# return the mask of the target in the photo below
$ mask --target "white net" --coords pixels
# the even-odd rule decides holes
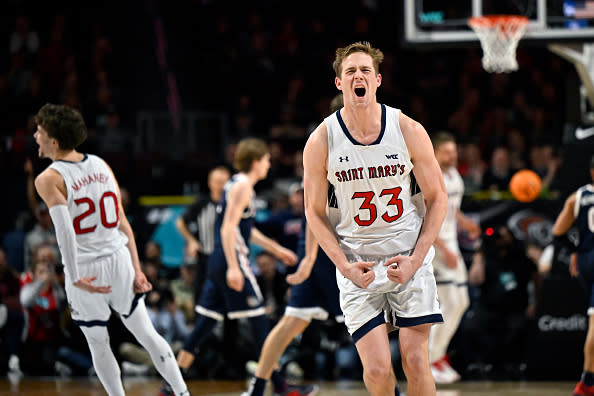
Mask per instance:
[[[476,33],[480,41],[483,52],[482,64],[484,69],[489,72],[502,73],[507,73],[518,69],[518,64],[516,58],[516,50],[519,40],[523,36],[528,22],[528,18],[522,16],[510,15],[489,15],[491,16],[474,17],[469,19],[469,25]]]

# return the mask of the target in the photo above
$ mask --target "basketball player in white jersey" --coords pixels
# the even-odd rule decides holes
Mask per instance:
[[[119,186],[110,167],[99,157],[77,152],[76,147],[85,140],[87,134],[84,120],[78,111],[63,105],[45,104],[35,117],[38,127],[34,135],[39,148],[39,156],[54,162],[35,179],[36,189],[49,208],[63,261],[65,274],[65,287],[74,322],[79,325],[89,345],[95,370],[109,396],[125,396],[118,364],[110,347],[107,325],[111,314],[110,308],[118,312],[123,323],[150,354],[157,370],[172,386],[177,396],[189,396],[188,390],[169,345],[155,330],[146,311],[143,295],[153,288],[141,270],[133,232],[123,210]]]
[[[369,392],[375,396],[394,396],[396,383],[391,364],[388,336],[389,325],[398,326],[403,368],[408,380],[407,394],[411,396],[435,395],[435,385],[430,371],[427,346],[431,325],[442,320],[431,262],[434,254],[433,244],[441,226],[447,207],[447,197],[442,177],[429,137],[421,125],[395,109],[376,102],[376,92],[383,79],[378,70],[383,57],[383,53],[364,42],[337,49],[333,66],[336,74],[335,85],[344,95],[344,109],[326,118],[310,137],[304,151],[304,169],[305,203],[307,220],[320,245],[335,265],[341,305],[348,330],[353,338],[364,368],[364,381]],[[334,186],[340,215],[336,221],[326,217],[327,190],[329,182]]]
[[[467,284],[467,270],[459,248],[458,239],[458,226],[467,233],[471,239],[478,238],[480,231],[479,226],[472,220],[463,214],[460,209],[464,192],[464,183],[456,168],[457,162],[457,146],[453,135],[446,132],[440,132],[434,136],[432,140],[436,158],[442,171],[444,182],[448,196],[448,207],[445,219],[434,245],[436,253],[433,262],[434,271],[441,308],[444,319],[444,324],[432,327],[429,342],[429,358],[431,365],[431,369],[435,382],[440,384],[457,382],[461,377],[451,366],[446,355],[447,349],[469,304]]]

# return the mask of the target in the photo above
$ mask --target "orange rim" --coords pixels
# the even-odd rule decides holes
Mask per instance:
[[[484,15],[486,16],[475,17],[471,17],[468,22],[471,27],[488,28],[498,26],[513,25],[517,27],[526,25],[530,21],[527,17],[519,15]]]

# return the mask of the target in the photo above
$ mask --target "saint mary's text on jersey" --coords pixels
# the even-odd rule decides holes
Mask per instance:
[[[350,168],[344,170],[336,171],[335,174],[338,182],[346,182],[356,180],[369,179],[373,179],[385,177],[399,176],[404,174],[405,170],[405,165],[401,164],[394,164],[392,165],[368,166],[366,172],[364,167]]]

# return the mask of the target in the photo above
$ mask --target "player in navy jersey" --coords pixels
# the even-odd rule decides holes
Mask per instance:
[[[218,321],[224,320],[224,314],[230,319],[249,318],[255,345],[260,349],[269,331],[269,322],[265,312],[263,297],[250,266],[249,257],[249,242],[255,243],[281,260],[287,265],[294,265],[298,262],[296,254],[263,234],[253,226],[255,213],[254,200],[254,185],[266,177],[270,166],[270,155],[266,143],[260,139],[246,138],[239,142],[235,152],[234,165],[238,172],[225,185],[221,199],[217,207],[217,217],[215,223],[215,247],[208,261],[206,279],[196,309],[198,316],[193,330],[186,340],[177,360],[181,369],[189,369],[199,348]],[[164,382],[161,395],[171,395],[168,384]]]
[[[337,49],[334,63],[335,85],[343,93],[344,107],[324,120],[309,138],[304,151],[304,190],[307,221],[320,245],[335,265],[341,305],[347,328],[353,338],[363,365],[363,378],[368,391],[375,396],[395,395],[396,380],[392,369],[388,333],[391,326],[398,326],[403,368],[408,380],[408,394],[412,396],[430,396],[436,392],[429,365],[427,343],[432,324],[443,320],[439,307],[436,285],[431,263],[434,255],[433,245],[447,211],[447,197],[440,168],[435,158],[431,142],[424,128],[398,110],[377,102],[376,92],[382,81],[379,67],[384,55],[365,41]],[[339,214],[336,218],[329,218],[326,213],[328,184],[335,188]]]
[[[589,304],[587,313],[589,317],[589,324],[584,349],[584,363],[582,375],[573,392],[574,395],[585,396],[594,396],[594,221],[594,166],[594,155],[590,162],[590,174],[593,182],[581,187],[567,198],[563,208],[557,218],[552,231],[555,238],[563,236],[574,224],[579,232],[579,241],[576,253],[572,255],[570,270],[572,276],[579,276],[586,286]]]
[[[256,372],[249,389],[241,396],[263,396],[267,379],[272,379],[274,393],[280,395],[303,396],[314,396],[318,391],[318,386],[306,385],[297,386],[287,384],[279,370],[274,369],[278,361],[291,341],[308,327],[312,319],[324,320],[331,314],[338,322],[344,322],[338,298],[339,291],[336,285],[335,268],[324,252],[319,250],[315,239],[303,216],[301,233],[298,243],[298,249],[299,265],[296,272],[287,276],[288,283],[292,285],[290,298],[283,316],[267,337],[262,349]],[[338,95],[331,101],[331,111],[337,111],[343,106],[342,95]],[[329,194],[329,199],[333,194],[333,189]],[[328,211],[337,211],[334,207]]]
[[[158,371],[171,385],[176,396],[189,396],[188,392],[170,346],[155,330],[145,308],[143,294],[153,289],[141,269],[133,232],[123,210],[119,186],[111,169],[101,158],[76,151],[76,147],[85,140],[87,133],[83,118],[78,111],[63,105],[47,104],[41,108],[36,117],[38,127],[34,135],[36,142],[39,146],[39,156],[54,162],[35,179],[35,186],[39,194],[49,208],[64,265],[66,293],[73,321],[80,327],[88,343],[95,371],[109,396],[125,396],[119,367],[111,349],[107,327],[112,309],[119,313],[123,323],[149,353]]]

